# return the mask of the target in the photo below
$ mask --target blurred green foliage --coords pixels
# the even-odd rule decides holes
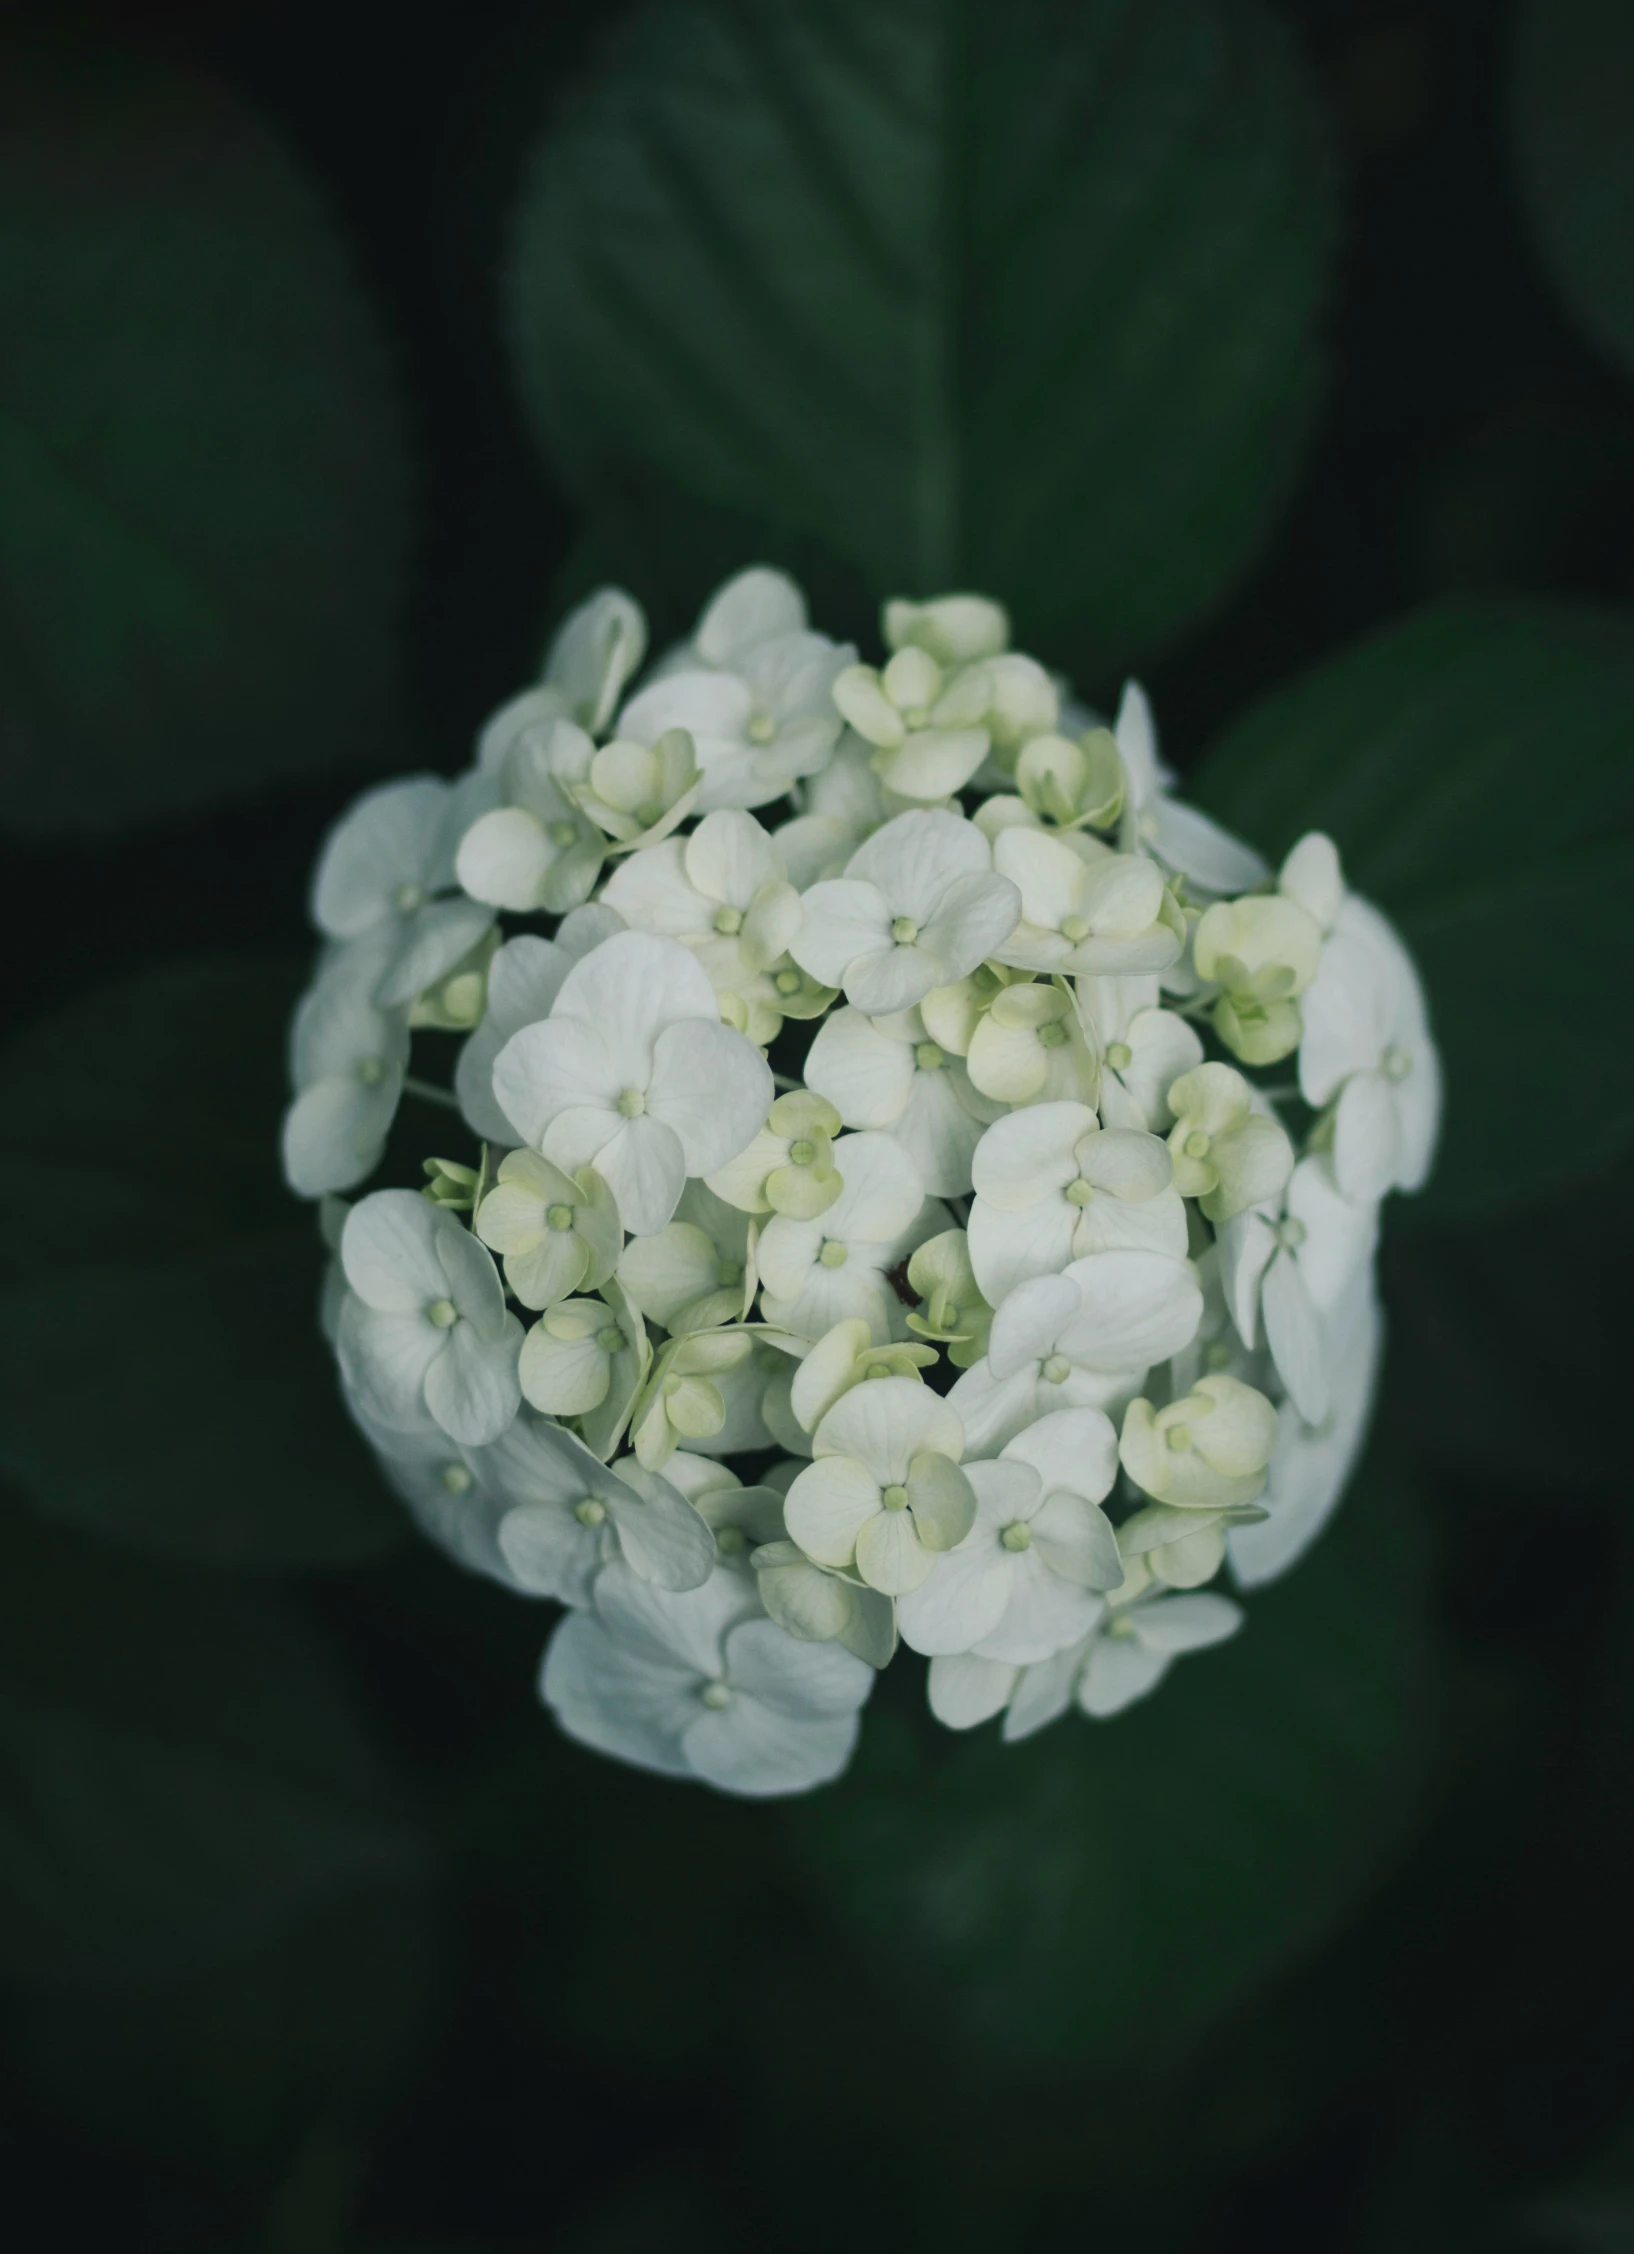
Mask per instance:
[[[1280,27],[1253,4],[1027,0],[999,11],[917,0],[676,0],[645,15],[613,70],[567,113],[530,170],[509,253],[510,316],[526,398],[556,470],[589,507],[656,479],[748,518],[760,538],[805,534],[858,575],[874,603],[902,585],[1002,587],[1025,645],[1095,676],[1168,643],[1243,574],[1284,495],[1311,424],[1319,373],[1315,336],[1333,227],[1321,137]]]
[[[63,44],[45,60],[8,53],[0,85],[0,317],[7,336],[4,416],[0,420],[0,821],[26,835],[95,831],[184,811],[381,750],[398,698],[397,628],[406,559],[408,477],[403,416],[384,341],[311,185],[276,140],[221,87],[119,47]]]
[[[1041,2248],[1105,2233],[1179,2254],[1290,2244],[1342,2254],[1580,2254],[1632,2245],[1634,1573],[1619,1422],[1629,1354],[1627,942],[1634,728],[1629,19],[1611,0],[1283,0],[790,1],[481,0],[421,40],[370,0],[161,0],[138,12],[79,7],[6,54],[0,108],[0,876],[17,928],[0,1009],[0,1972],[0,2149],[21,2244],[186,2254],[665,2254],[695,2246]],[[315,1317],[323,1248],[275,1176],[284,1028],[304,952],[305,879],[323,826],[380,764],[459,766],[480,717],[530,673],[552,599],[616,570],[674,633],[704,589],[754,552],[804,571],[825,619],[867,636],[879,592],[976,578],[1096,696],[1141,661],[1173,755],[1209,803],[1273,850],[1320,822],[1420,950],[1451,1078],[1446,1165],[1385,1247],[1391,1354],[1371,1465],[1307,1566],[1251,1603],[1251,1630],[1112,1726],[1064,1723],[1023,1749],[926,1731],[915,1671],[892,1670],[845,1785],[789,1809],[750,1807],[622,1770],[555,1737],[530,1687],[549,1617],[414,1545],[337,1408]]]

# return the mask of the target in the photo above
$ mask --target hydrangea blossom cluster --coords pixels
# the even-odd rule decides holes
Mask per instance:
[[[541,1696],[568,1734],[624,1761],[749,1796],[803,1791],[844,1770],[874,1679],[902,1643],[927,1658],[930,1711],[954,1730],[997,1718],[1014,1741],[1069,1712],[1105,1719],[1152,1691],[1177,1658],[1236,1633],[1242,1592],[1288,1568],[1334,1509],[1363,1435],[1380,1343],[1373,1263],[1381,1198],[1424,1183],[1438,1130],[1439,1070],[1415,968],[1383,915],[1348,889],[1333,843],[1308,834],[1277,869],[1174,795],[1142,690],[1131,682],[1109,724],[1011,642],[1003,608],[973,594],[886,605],[881,666],[812,630],[797,586],[756,568],[720,589],[687,642],[642,672],[646,621],[627,594],[603,589],[567,619],[536,684],[493,716],[460,780],[419,776],[368,792],[328,837],[312,897],[325,948],[294,1025],[284,1163],[295,1191],[318,1200],[334,1255],[323,1310],[349,1408],[421,1528],[466,1566],[563,1607],[543,1657]],[[358,1190],[382,1164],[403,1098],[460,1114],[417,1186]],[[416,1033],[442,1073],[409,1076]]]

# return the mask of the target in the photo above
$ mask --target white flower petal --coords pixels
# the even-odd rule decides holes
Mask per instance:
[[[681,1750],[681,1735],[697,1710],[693,1675],[668,1659],[652,1659],[619,1643],[595,1614],[575,1611],[559,1622],[546,1649],[539,1694],[566,1734],[597,1751],[660,1774],[683,1777],[693,1773]]]
[[[722,1024],[687,1022],[664,1029],[654,1043],[652,1080],[648,1094],[648,1115],[672,1131],[685,1154],[687,1174],[702,1175],[723,1167],[743,1150],[764,1125],[776,1093],[771,1073],[759,1051],[743,1035]]]
[[[854,1713],[807,1721],[790,1719],[748,1695],[733,1694],[724,1710],[701,1712],[688,1728],[682,1743],[692,1773],[716,1788],[748,1797],[771,1797],[811,1790],[840,1776],[850,1760],[860,1725]]]

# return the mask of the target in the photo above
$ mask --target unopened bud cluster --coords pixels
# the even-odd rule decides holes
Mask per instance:
[[[942,1723],[1024,1737],[1070,1710],[1106,1718],[1153,1689],[1176,1658],[1233,1634],[1244,1615],[1218,1578],[1248,1589],[1285,1569],[1322,1528],[1362,1441],[1379,1347],[1374,1258],[1381,1198],[1425,1181],[1439,1118],[1439,1073],[1415,969],[1383,915],[1348,889],[1332,842],[1308,834],[1277,869],[1174,795],[1138,685],[1104,722],[1010,640],[1004,610],[976,595],[886,606],[882,665],[809,629],[802,593],[781,573],[752,569],[715,595],[689,641],[648,668],[640,608],[609,588],[568,618],[535,685],[494,715],[461,779],[412,778],[367,793],[326,841],[312,899],[326,948],[295,1020],[284,1162],[294,1189],[321,1200],[334,1260],[323,1310],[349,1408],[422,1528],[465,1565],[566,1608],[545,1649],[541,1695],[570,1735],[628,1762],[755,1796],[810,1789],[845,1768],[874,1678],[902,1643],[928,1658],[928,1703]],[[343,1202],[382,1165],[404,1096],[455,1110],[383,1187]],[[415,1031],[433,1069],[409,1077]]]

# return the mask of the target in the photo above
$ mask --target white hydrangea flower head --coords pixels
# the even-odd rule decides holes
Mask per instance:
[[[965,703],[957,681],[924,647],[912,642],[896,652],[882,669],[853,663],[833,683],[833,699],[848,724],[876,750],[871,764],[885,789],[899,798],[929,804],[941,804],[967,784],[988,755],[991,740],[985,724],[957,725]]]
[[[367,934],[381,942],[383,966],[374,998],[387,1008],[411,1003],[450,972],[484,938],[494,921],[491,908],[455,890],[455,850],[470,821],[492,797],[488,779],[479,774],[456,786],[428,776],[382,785],[364,794],[340,820],[325,841],[314,879],[311,913],[320,931],[333,940],[357,940]]]
[[[1245,1615],[1213,1585],[1227,1568],[1245,1592],[1287,1570],[1322,1533],[1365,1438],[1382,1337],[1375,1274],[1381,1198],[1426,1179],[1440,1115],[1439,1067],[1414,966],[1386,919],[1349,889],[1331,838],[1303,836],[1277,870],[1181,799],[1136,683],[1108,728],[1012,638],[1004,607],[973,591],[886,604],[882,650],[866,656],[815,631],[796,583],[763,565],[736,575],[643,678],[646,620],[627,594],[601,588],[563,624],[537,682],[493,715],[461,780],[415,777],[364,794],[324,841],[312,901],[324,948],[292,1028],[283,1169],[296,1194],[317,1199],[329,1257],[319,1314],[351,1413],[417,1526],[461,1565],[566,1613],[548,1642],[540,1693],[566,1733],[614,1758],[751,1797],[812,1790],[845,1768],[873,1677],[904,1641],[928,1656],[931,1714],[1019,1741],[1070,1712],[1104,1720],[1155,1689],[1174,1659],[1235,1634]],[[408,1158],[402,1128],[425,1104],[456,1115]]]
[[[913,1648],[930,1655],[965,1653],[1025,1665],[1085,1639],[1103,1611],[1101,1592],[1119,1587],[1125,1577],[1116,1534],[1100,1505],[1111,1491],[1118,1471],[1117,1438],[1110,1420],[1096,1410],[1063,1410],[1044,1416],[1011,1441],[994,1460],[967,1463],[964,1471],[976,1498],[976,1518],[962,1542],[935,1559],[927,1579],[899,1600],[902,1638]]]
[[[481,814],[461,839],[455,863],[459,883],[473,899],[516,912],[545,910],[559,915],[583,904],[593,891],[607,851],[607,836],[581,809],[578,792],[587,783],[596,751],[590,735],[568,719],[534,720],[521,725],[512,736],[496,738],[491,751],[500,804]]]
[[[765,1615],[753,1584],[723,1566],[698,1590],[662,1591],[614,1561],[595,1580],[592,1608],[569,1612],[553,1633],[542,1672],[541,1694],[568,1735],[597,1750],[661,1774],[695,1778],[748,1798],[805,1791],[838,1775],[848,1763],[858,1731],[858,1712],[873,1688],[874,1669],[837,1643],[796,1640]]]
[[[911,1008],[934,988],[960,980],[1003,943],[1017,923],[1021,903],[1015,886],[992,870],[990,847],[973,825],[947,810],[904,813],[888,823],[852,855],[843,878],[820,882],[804,895],[804,921],[790,949],[796,962],[825,984],[843,990],[849,1002],[873,1016]]]
[[[375,998],[394,942],[389,936],[372,933],[338,946],[326,959],[297,1010],[290,1037],[290,1075],[296,1097],[283,1121],[282,1151],[285,1176],[298,1195],[312,1197],[352,1188],[378,1166],[401,1096],[411,1046],[407,1007],[385,1008]]]
[[[794,782],[824,765],[838,739],[842,719],[831,694],[836,679],[856,652],[806,629],[804,597],[780,574],[760,570],[728,585],[705,611],[691,647],[625,706],[616,723],[619,738],[650,746],[670,729],[685,729],[693,739],[703,779],[697,807],[705,812],[727,807],[751,809],[785,796]]]
[[[463,1117],[478,1138],[503,1146],[513,1142],[516,1132],[494,1095],[492,1073],[499,1051],[514,1033],[548,1015],[568,971],[586,953],[624,927],[621,917],[599,902],[576,909],[562,919],[553,940],[528,934],[507,941],[494,954],[487,973],[485,1015],[462,1047],[455,1066],[454,1090]]]
[[[708,977],[687,947],[645,933],[623,932],[604,942],[568,971],[547,1021],[522,1028],[502,1049],[493,1068],[495,1094],[519,1136],[568,1171],[590,1163],[610,1183],[626,1226],[633,1234],[653,1233],[671,1218],[688,1176],[707,1175],[738,1155],[764,1123],[773,1098],[772,1076],[746,1037],[721,1023]]]
[[[1026,979],[997,988],[969,1034],[967,1067],[973,1087],[993,1104],[1021,1105],[1067,1099],[1093,1105],[1100,1093],[1101,1068],[1075,1000],[1063,982]]]
[[[519,1405],[518,1356],[522,1341],[521,1322],[506,1309],[503,1288],[490,1255],[456,1220],[410,1190],[381,1190],[363,1199],[347,1214],[340,1255],[350,1293],[338,1320],[338,1351],[347,1384],[367,1414],[383,1424],[407,1432],[436,1426],[454,1439],[474,1446],[496,1440],[514,1418]]]
[[[995,869],[1015,883],[1022,900],[1021,918],[1010,937],[995,950],[1000,960],[1034,972],[1129,976],[1162,971],[1179,958],[1185,943],[1185,920],[1159,867],[1143,855],[1115,853],[1086,839],[1075,846],[1028,826],[1001,829],[993,848]]]
[[[1203,1296],[1190,1264],[1159,1253],[1118,1249],[1074,1261],[1059,1275],[1030,1279],[1008,1293],[994,1314],[986,1356],[960,1376],[948,1398],[965,1423],[972,1451],[991,1454],[1043,1415],[1068,1407],[1116,1410],[1135,1396],[1149,1368],[1175,1354],[1196,1332]]]
[[[671,1591],[697,1588],[708,1579],[715,1565],[715,1538],[707,1523],[675,1487],[663,1479],[645,1477],[639,1487],[603,1463],[572,1434],[543,1418],[520,1417],[492,1447],[487,1470],[510,1505],[498,1524],[495,1539],[518,1588],[577,1607],[590,1603],[596,1577],[607,1563],[620,1557],[639,1578]]]
[[[943,1049],[930,1035],[918,1008],[873,1018],[848,1005],[829,1016],[819,1029],[806,1060],[807,1085],[834,1105],[845,1127],[886,1130],[916,1163],[925,1190],[939,1197],[956,1197],[970,1193],[972,1156],[986,1126],[1003,1108],[973,1087],[963,1060]]]
[[[1319,965],[1303,1004],[1305,1027],[1299,1058],[1301,1092],[1316,1109],[1334,1105],[1333,1149],[1336,1177],[1347,1196],[1377,1199],[1392,1189],[1415,1191],[1428,1179],[1442,1110],[1440,1070],[1418,977],[1411,958],[1387,920],[1367,902],[1354,894],[1345,899],[1324,942]]]
[[[1167,1146],[1155,1135],[1129,1129],[1102,1129],[1094,1111],[1078,1103],[1037,1103],[990,1126],[977,1149],[974,1164],[975,1199],[968,1222],[971,1261],[984,1296],[997,1307],[1025,1279],[1057,1273],[1093,1252],[1144,1248],[1183,1262],[1188,1252],[1185,1206],[1173,1185],[1173,1166]]]
[[[922,1178],[912,1158],[894,1138],[877,1132],[841,1136],[833,1146],[833,1163],[842,1185],[839,1195],[813,1219],[777,1212],[765,1225],[757,1242],[765,1318],[777,1327],[816,1341],[845,1317],[861,1318],[878,1341],[892,1336],[898,1302],[888,1276],[943,1219],[938,1208],[927,1205]]]
[[[870,1587],[896,1597],[920,1585],[929,1576],[937,1555],[952,1549],[971,1530],[977,1499],[959,1463],[964,1449],[964,1429],[950,1405],[914,1379],[886,1376],[848,1389],[827,1413],[814,1434],[814,1460],[792,1483],[784,1507],[789,1536],[816,1563],[854,1572]]]
[[[1092,1038],[1099,1064],[1099,1105],[1104,1126],[1166,1132],[1175,1118],[1167,1096],[1175,1082],[1203,1061],[1203,1044],[1191,1023],[1159,1005],[1160,987],[1157,977],[1082,977],[1074,983],[1080,1021]]]
[[[1245,1346],[1254,1347],[1262,1318],[1265,1342],[1292,1403],[1302,1420],[1319,1426],[1330,1412],[1334,1371],[1327,1331],[1330,1318],[1351,1299],[1358,1279],[1371,1272],[1379,1234],[1378,1205],[1348,1200],[1338,1188],[1329,1156],[1317,1152],[1295,1165],[1279,1208],[1254,1207],[1223,1226],[1217,1239],[1222,1279],[1232,1316]]]

